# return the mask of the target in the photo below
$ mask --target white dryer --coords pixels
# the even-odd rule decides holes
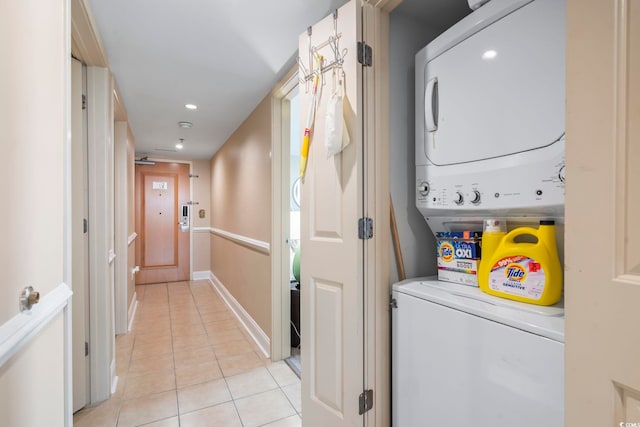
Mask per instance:
[[[455,223],[462,223],[458,229],[465,229],[469,221],[493,216],[512,217],[516,222],[523,217],[531,217],[534,223],[539,217],[552,218],[563,224],[564,209],[565,29],[565,6],[563,0],[493,0],[478,9],[441,35],[416,55],[416,151],[416,204],[434,232],[455,230]]]

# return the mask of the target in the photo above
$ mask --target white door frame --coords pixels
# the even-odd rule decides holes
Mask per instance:
[[[364,179],[366,183],[365,204],[365,216],[374,218],[374,238],[365,241],[365,282],[364,297],[365,318],[364,325],[365,390],[374,389],[374,401],[372,409],[364,414],[365,426],[385,427],[391,424],[391,379],[390,298],[391,287],[389,270],[391,261],[390,252],[391,245],[390,216],[389,113],[389,11],[398,5],[400,1],[379,1],[374,8],[364,8],[363,36],[367,44],[371,46],[373,51],[373,67],[366,67],[363,73],[364,89],[373,101],[365,104],[363,113],[365,146],[364,150],[365,162]]]
[[[128,242],[129,238],[128,227],[128,212],[129,208],[128,201],[128,175],[129,171],[127,157],[128,121],[114,121],[114,182],[115,246],[118,257],[115,266],[115,293],[114,297],[115,335],[128,333],[129,318],[128,285],[129,272],[128,267]]]
[[[87,163],[87,111],[81,107],[80,95],[86,94],[86,66],[79,61],[75,60],[79,65],[78,75],[72,70],[72,128],[71,132],[72,156],[70,165],[71,171],[71,208],[68,219],[71,223],[72,237],[72,265],[73,315],[73,341],[72,346],[74,354],[73,363],[74,385],[73,408],[77,410],[87,405],[90,398],[90,377],[89,360],[85,355],[85,343],[89,342],[88,334],[89,328],[89,287],[88,278],[89,270],[88,249],[89,243],[88,234],[83,231],[83,221],[88,219],[88,199],[87,194],[88,186]],[[80,90],[80,94],[75,93],[76,88]],[[72,69],[77,69],[75,63]]]
[[[69,287],[73,287],[72,278],[73,274],[72,263],[72,244],[73,240],[72,227],[72,173],[71,112],[72,108],[71,83],[71,7],[70,0],[64,0],[64,33],[65,59],[64,67],[65,85],[65,100],[64,133],[63,137],[64,145],[63,151],[64,159],[63,169],[64,181],[64,211],[63,280]],[[64,310],[64,399],[64,426],[73,427],[73,368],[72,327],[72,305],[71,300]]]
[[[298,86],[298,69],[295,65],[276,86],[272,93],[272,141],[271,150],[272,192],[271,263],[272,313],[271,360],[275,361],[290,357],[290,298],[289,275],[290,264],[289,259],[289,247],[284,237],[289,229],[289,166],[289,152],[290,138],[297,137],[289,133],[289,107],[287,97]]]
[[[88,129],[89,231],[90,240],[89,257],[90,268],[89,283],[89,320],[90,400],[92,404],[109,399],[117,381],[115,374],[115,347],[113,262],[115,257],[113,235],[113,102],[113,89],[112,80],[109,70],[104,67],[87,67],[87,97]]]

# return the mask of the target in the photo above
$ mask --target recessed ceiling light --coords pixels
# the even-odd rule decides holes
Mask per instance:
[[[177,149],[182,149],[184,146],[183,141],[185,140],[181,138],[178,143],[177,142],[175,146],[176,148]]]
[[[191,128],[193,126],[192,122],[185,121],[182,121],[178,122],[179,127],[184,128]]]
[[[497,52],[494,50],[488,50],[483,53],[482,58],[486,60],[495,58],[497,56]]]
[[[193,104],[185,104],[185,108],[192,110],[196,110],[198,108],[197,105]]]

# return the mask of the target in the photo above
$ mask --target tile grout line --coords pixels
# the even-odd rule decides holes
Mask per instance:
[[[235,410],[235,412],[242,427],[244,427],[244,423],[238,409],[236,404],[236,400],[233,395],[229,386],[227,379],[227,377],[221,367],[219,362],[218,357],[213,349],[215,358],[219,368],[226,387],[229,394]],[[209,339],[209,331],[205,327],[206,334]],[[202,322],[202,316],[200,312],[199,308],[197,308],[199,314]],[[229,308],[225,306],[225,311],[229,311]],[[214,347],[212,344],[212,350]],[[204,327],[204,322],[203,325]]]
[[[174,343],[173,326],[173,317],[170,315],[172,314],[171,301],[169,302],[171,337],[173,356],[174,372],[174,376],[176,395],[176,402],[178,426],[179,427],[181,426],[181,413],[180,409],[178,388],[177,379],[177,367],[175,353],[173,343]],[[188,287],[190,291],[190,286],[188,283]],[[168,292],[168,286],[167,289]],[[169,296],[169,291],[168,294]]]

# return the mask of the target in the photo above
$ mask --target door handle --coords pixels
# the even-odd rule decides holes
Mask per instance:
[[[35,291],[32,286],[26,286],[22,291],[19,300],[19,306],[21,312],[26,311],[30,311],[33,305],[38,303],[40,298],[39,292]]]
[[[436,131],[438,126],[438,106],[439,102],[438,87],[438,81],[437,76],[429,80],[425,92],[424,104],[425,110],[425,119],[427,131],[432,132]]]

